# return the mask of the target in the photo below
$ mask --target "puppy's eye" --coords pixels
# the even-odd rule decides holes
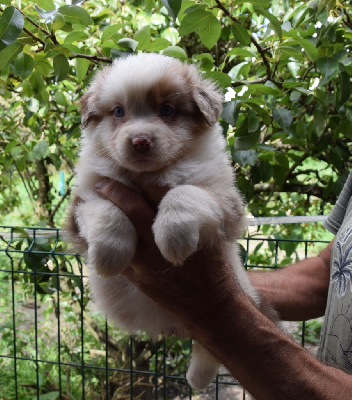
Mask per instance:
[[[122,106],[118,106],[114,108],[113,111],[114,116],[120,118],[124,116],[125,114],[124,108]]]
[[[175,111],[175,110],[171,105],[165,104],[161,106],[160,112],[161,116],[166,117],[168,117],[174,115]]]

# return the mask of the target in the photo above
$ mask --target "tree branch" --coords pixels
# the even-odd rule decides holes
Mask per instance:
[[[23,31],[28,35],[34,39],[35,41],[40,43],[43,47],[44,49],[45,43],[45,42],[40,39],[40,38],[36,36],[30,31],[26,28],[23,28]]]
[[[111,59],[107,57],[101,57],[93,55],[79,54],[75,54],[74,56],[70,57],[69,58],[69,59],[80,58],[86,59],[93,62],[101,62],[112,63],[112,59]]]
[[[345,8],[343,8],[343,13],[346,18],[345,19],[345,23],[351,30],[352,28],[352,21],[350,17]]]
[[[52,40],[53,44],[58,45],[59,45],[59,42],[58,42],[54,33],[51,33],[46,30],[40,26],[40,25],[35,22],[29,17],[25,14],[24,15],[23,11],[16,7],[17,10],[22,14],[25,19],[38,29],[48,37]],[[45,44],[44,41],[42,44],[46,45]]]
[[[256,195],[262,193],[284,192],[293,193],[312,195],[319,198],[332,203],[336,202],[336,198],[333,194],[329,194],[326,198],[324,194],[325,188],[321,187],[316,184],[308,185],[302,184],[295,182],[286,182],[280,187],[274,182],[271,183],[262,183],[254,185],[254,192]]]
[[[252,43],[256,48],[262,59],[265,66],[266,72],[266,79],[273,82],[274,84],[280,88],[282,88],[282,84],[278,82],[277,82],[273,79],[273,75],[271,71],[270,65],[267,58],[265,54],[265,50],[261,47],[257,41],[253,36],[254,35],[250,35],[250,38]],[[231,14],[229,10],[226,9],[220,1],[221,0],[215,0],[217,7],[223,11],[227,17],[229,17],[232,21],[240,24],[240,21]]]

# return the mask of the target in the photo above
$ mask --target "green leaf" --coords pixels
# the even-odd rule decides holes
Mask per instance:
[[[241,5],[239,4],[247,3],[251,4],[255,6],[264,7],[269,7],[271,4],[271,2],[267,0],[236,0],[233,2],[231,2],[232,6]]]
[[[52,0],[35,0],[36,5],[47,11],[55,9],[55,6]]]
[[[253,58],[251,57],[256,57],[256,54],[250,51],[240,48],[236,48],[231,50],[227,53],[227,56],[233,56],[248,57]]]
[[[21,13],[14,7],[10,6],[5,9],[0,20],[0,51],[6,47],[14,43],[20,34],[24,26],[24,19]]]
[[[197,10],[186,15],[183,19],[180,26],[179,30],[179,34],[182,36],[196,31],[203,26],[203,24],[207,22],[210,18],[211,17],[213,17],[213,14],[207,11],[200,9],[202,10]]]
[[[316,59],[318,54],[318,50],[316,46],[313,43],[306,39],[298,38],[296,36],[296,40],[302,47],[310,60],[314,62]]]
[[[221,116],[224,121],[233,126],[235,126],[236,123],[238,118],[238,114],[237,105],[240,103],[237,101],[232,101],[228,102],[225,102],[223,106],[223,110]]]
[[[148,45],[145,50],[151,52],[159,52],[165,49],[170,46],[170,42],[166,39],[162,38],[156,38],[153,42]]]
[[[64,27],[65,23],[65,17],[61,14],[62,13],[56,12],[52,23],[52,28],[55,33],[58,29],[59,30]]]
[[[52,392],[49,392],[45,394],[43,394],[39,396],[39,400],[55,400],[59,399],[60,392],[56,391]]]
[[[316,65],[318,70],[322,73],[324,78],[327,78],[335,76],[339,71],[339,64],[337,59],[333,57],[321,57],[316,60]]]
[[[281,166],[283,169],[287,170],[289,167],[289,163],[288,159],[286,155],[282,153],[276,153],[275,156],[275,158],[277,165]]]
[[[248,132],[254,132],[258,130],[259,126],[259,120],[255,113],[255,112],[250,109],[247,110],[248,120]]]
[[[232,26],[232,30],[235,37],[238,42],[245,46],[250,45],[251,41],[250,35],[249,34],[247,30],[242,25],[237,22],[234,22]]]
[[[174,20],[176,19],[179,12],[181,8],[182,2],[182,0],[161,0],[162,3],[165,7]]]
[[[199,4],[195,4],[190,7],[185,9],[183,13],[183,14],[187,15],[186,14],[193,12],[197,10],[206,10],[208,7],[208,5],[204,3],[200,4],[199,2]]]
[[[279,94],[280,93],[279,89],[266,85],[262,84],[251,84],[249,85],[248,86],[248,91],[249,93],[258,94],[265,94],[272,95],[274,96]]]
[[[35,59],[35,70],[39,72],[42,75],[46,77],[47,76],[50,74],[53,68],[49,61],[45,59],[44,60],[41,56],[37,56]]]
[[[59,51],[55,50],[60,54],[62,54],[68,58],[69,58],[75,55],[75,54],[79,54],[81,53],[81,49],[77,46],[73,44],[64,44],[60,47],[62,48],[61,51]]]
[[[213,15],[211,13],[209,17],[205,22],[204,20],[202,25],[199,29],[199,35],[201,40],[205,46],[209,49],[211,49],[217,42],[220,37],[221,33],[221,25],[220,21]]]
[[[145,25],[136,32],[133,38],[134,40],[138,42],[138,47],[137,45],[138,50],[146,50],[151,41],[150,25]]]
[[[74,31],[72,32],[71,32],[65,37],[64,42],[66,44],[71,44],[75,42],[80,42],[85,40],[89,38],[89,36],[86,32],[82,31]]]
[[[254,166],[257,160],[258,156],[258,155],[257,151],[253,150],[234,150],[232,154],[233,160],[238,163],[242,166],[251,165],[249,166]]]
[[[128,55],[132,54],[131,50],[126,48],[126,50],[124,51],[114,48],[111,49],[110,55],[112,59],[115,59],[128,56]]]
[[[293,47],[287,46],[279,46],[278,48],[282,53],[284,55],[288,57],[292,57],[299,61],[303,62],[304,60],[303,54],[300,51]]]
[[[281,24],[277,18],[266,9],[265,9],[261,7],[255,7],[255,10],[259,12],[262,15],[269,20],[271,24],[273,29],[274,29],[278,36],[280,41],[281,41],[282,37],[282,31]]]
[[[63,54],[59,54],[54,57],[53,62],[56,83],[66,78],[69,72],[70,67],[67,59]]]
[[[32,72],[34,67],[34,62],[33,58],[29,55],[24,53],[22,53],[17,56],[13,66],[14,68],[14,74],[17,75],[23,79],[24,79],[29,76]]]
[[[230,70],[229,75],[233,80],[237,80],[238,78],[238,76],[242,68],[248,65],[248,62],[245,61],[237,64]]]
[[[252,98],[248,99],[246,99],[245,103],[247,103],[255,112],[261,119],[266,126],[269,126],[271,123],[271,114],[269,114],[267,110],[263,107],[263,108],[259,105],[253,102],[254,99]]]
[[[273,169],[273,178],[275,183],[280,187],[282,186],[285,181],[287,171],[285,169],[278,165],[275,165]]]
[[[351,94],[351,87],[350,76],[347,71],[342,71],[339,76],[340,92],[339,103],[339,107],[340,107],[350,98]]]
[[[64,56],[67,58],[72,57],[72,52],[69,48],[69,47],[74,46],[74,47],[77,51],[78,47],[73,45],[67,44],[63,44],[65,45],[55,45],[50,49],[59,54],[65,55]]]
[[[205,77],[206,77],[212,80],[217,83],[220,88],[226,89],[226,88],[231,86],[231,77],[227,74],[222,72],[216,71],[206,72]]]
[[[79,83],[80,82],[85,78],[90,64],[90,61],[83,58],[77,58],[75,59],[76,67],[76,75]]]
[[[40,141],[36,143],[32,150],[32,154],[35,159],[38,160],[45,158],[46,154],[47,156],[48,148],[48,143],[44,141]]]
[[[170,46],[164,50],[163,53],[164,55],[176,58],[183,60],[188,58],[186,53],[181,47],[177,46]]]
[[[343,119],[339,124],[337,128],[336,129],[336,133],[341,133],[345,136],[350,139],[352,139],[352,122],[348,119]]]
[[[64,94],[60,91],[56,91],[55,94],[55,99],[57,103],[58,104],[62,106],[66,106],[67,104],[67,100]]]
[[[179,37],[178,30],[172,27],[168,27],[168,28],[164,30],[161,34],[163,38],[167,39],[171,44],[172,45],[177,45],[177,44],[179,41]]]
[[[315,131],[318,137],[319,137],[324,133],[325,127],[325,113],[322,112],[318,110],[315,110],[313,115],[314,119],[313,117]]]
[[[78,6],[70,6],[66,5],[66,6],[61,7],[57,10],[65,17],[65,21],[73,24],[77,24],[86,26],[94,24],[88,12],[82,8]]]
[[[16,56],[22,52],[24,46],[20,43],[16,41],[15,42],[8,46],[0,52],[0,71],[2,70],[9,65],[9,64]]]
[[[208,72],[213,70],[214,68],[214,60],[211,54],[209,53],[203,53],[199,54],[193,55],[193,58],[199,61],[198,67],[203,71],[207,71]]]
[[[132,50],[133,52],[137,49],[138,43],[138,42],[132,39],[128,38],[123,38],[118,41],[117,44],[124,48]]]
[[[33,90],[34,94],[38,95],[42,89],[44,85],[43,83],[43,79],[40,73],[36,70],[32,73],[32,74],[29,79]]]
[[[252,169],[253,174],[258,181],[266,182],[270,180],[273,174],[273,166],[268,162],[264,161],[260,161],[254,166],[253,171]]]
[[[278,107],[273,110],[273,118],[279,125],[283,130],[287,132],[291,126],[293,119],[293,117],[291,111],[282,107]]]
[[[257,131],[255,132],[249,132],[245,135],[242,135],[238,137],[236,136],[234,148],[237,150],[249,150],[253,148],[258,142],[259,137],[261,132]]]
[[[105,28],[102,35],[101,40],[103,42],[108,40],[112,40],[116,38],[117,36],[117,40],[120,39],[118,32],[118,31],[124,27],[124,24],[120,23],[120,24],[111,25]]]

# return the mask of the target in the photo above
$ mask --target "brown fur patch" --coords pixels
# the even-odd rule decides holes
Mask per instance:
[[[67,217],[64,226],[64,230],[65,234],[64,235],[68,241],[72,244],[75,250],[82,254],[88,250],[88,245],[84,238],[80,234],[79,228],[75,216],[75,210],[77,206],[82,200],[78,196],[74,196],[69,206],[68,211]]]

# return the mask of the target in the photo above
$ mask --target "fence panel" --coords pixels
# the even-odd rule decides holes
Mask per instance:
[[[172,338],[161,338],[156,343],[149,340],[143,333],[132,337],[121,332],[106,322],[90,300],[84,263],[80,256],[68,252],[58,229],[6,227],[0,228],[0,337],[0,399],[50,400],[59,399],[196,399],[245,399],[246,395],[224,368],[209,388],[202,393],[193,393],[186,381],[185,374],[191,349],[191,341]],[[255,238],[246,238],[241,241],[246,268],[274,269],[279,267],[287,249],[294,247],[298,259],[317,252],[316,246],[322,245],[322,242]],[[305,325],[301,324],[301,333],[296,330],[297,339],[305,343]]]

